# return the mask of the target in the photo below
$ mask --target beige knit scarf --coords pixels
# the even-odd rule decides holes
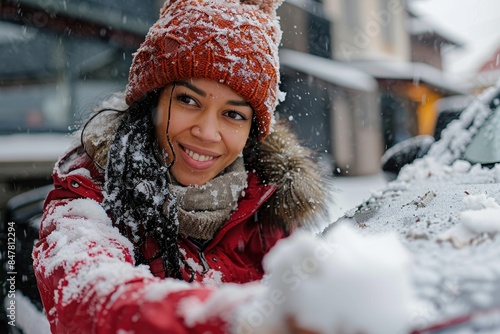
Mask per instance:
[[[241,157],[226,168],[224,172],[202,186],[184,186],[177,184],[171,184],[170,188],[177,198],[178,208],[179,230],[180,234],[198,239],[209,240],[213,238],[215,234],[221,226],[229,217],[232,212],[237,208],[238,200],[242,192],[247,186],[247,176],[242,157]],[[168,203],[164,203],[164,211],[167,209]]]

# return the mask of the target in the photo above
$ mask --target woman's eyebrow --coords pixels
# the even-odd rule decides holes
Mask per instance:
[[[229,100],[227,103],[231,105],[238,106],[250,106],[250,105],[247,101],[243,100]]]
[[[204,97],[208,94],[205,92],[191,83],[190,82],[181,80],[181,81],[174,82],[178,85],[184,86],[185,87]],[[245,100],[229,100],[227,103],[231,105],[238,106],[250,106],[250,104]]]
[[[184,86],[189,89],[194,91],[196,93],[204,97],[206,96],[206,92],[205,92],[192,84],[186,81],[177,81],[176,84]]]

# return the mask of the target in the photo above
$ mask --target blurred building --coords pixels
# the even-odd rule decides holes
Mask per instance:
[[[318,153],[318,160],[325,168],[325,173],[360,175],[372,174],[378,172],[380,159],[384,146],[381,129],[380,109],[378,103],[378,84],[374,77],[344,61],[335,60],[332,53],[336,44],[336,22],[329,16],[324,3],[313,1],[290,0],[284,2],[278,11],[283,32],[282,46],[280,57],[282,76],[282,90],[287,92],[286,100],[277,107],[279,116],[292,121],[303,142]]]
[[[403,0],[324,0],[325,6],[334,23],[334,36],[335,44],[333,48],[334,58],[347,63],[373,76],[377,80],[380,94],[379,103],[382,115],[385,149],[402,140],[420,134],[433,134],[436,116],[435,101],[442,97],[465,93],[463,87],[442,72],[442,50],[447,47],[461,45],[458,41],[438,31],[427,22],[418,17],[411,9],[410,4]]]
[[[326,155],[326,160],[332,160],[335,173],[354,175],[376,173],[379,167],[379,159],[384,150],[405,139],[420,134],[433,134],[438,113],[436,101],[444,97],[461,95],[466,92],[465,86],[449,77],[442,69],[442,51],[448,48],[461,46],[460,42],[437,29],[419,17],[405,0],[287,0],[282,6],[279,12],[284,33],[281,60],[283,71],[282,79],[284,88],[288,92],[287,101],[280,106],[280,112],[296,121],[296,126],[303,139],[313,148]]]

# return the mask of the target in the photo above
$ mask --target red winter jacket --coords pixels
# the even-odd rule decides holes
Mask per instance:
[[[62,159],[55,168],[53,176],[55,189],[50,192],[45,203],[44,214],[40,230],[40,237],[33,252],[35,273],[46,313],[53,333],[225,333],[229,331],[233,311],[239,305],[250,299],[258,288],[256,284],[246,284],[235,290],[233,286],[220,283],[243,283],[259,280],[263,274],[261,263],[263,257],[278,240],[284,237],[283,233],[256,219],[258,208],[274,193],[275,187],[262,185],[255,174],[249,172],[248,187],[239,202],[237,209],[202,253],[187,239],[181,239],[179,247],[186,260],[196,271],[195,280],[201,283],[188,283],[170,278],[165,279],[161,260],[154,260],[150,266],[134,266],[133,246],[113,225],[100,204],[103,198],[101,186],[103,181],[103,176],[88,157],[75,150]],[[142,251],[147,259],[154,253],[158,245],[149,239]]]

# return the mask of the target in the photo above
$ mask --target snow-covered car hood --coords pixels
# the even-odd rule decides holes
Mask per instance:
[[[396,180],[389,183],[387,188],[373,193],[367,201],[349,211],[342,217],[322,232],[327,240],[344,224],[354,226],[356,231],[366,236],[395,234],[410,257],[409,270],[414,293],[421,306],[412,311],[412,328],[425,329],[414,333],[500,333],[500,164],[486,167],[463,160],[466,152],[477,134],[492,124],[500,112],[500,83],[474,100],[462,113],[460,117],[443,130],[441,140],[433,144],[425,156],[402,168]],[[498,143],[495,136],[488,135],[492,142]]]
[[[348,213],[323,233],[332,233],[341,223],[354,224],[363,235],[371,235],[379,233],[396,232],[405,248],[409,251],[411,259],[411,275],[416,296],[423,304],[412,321],[418,329],[442,322],[446,323],[452,319],[465,322],[459,327],[450,327],[448,333],[454,333],[459,328],[467,333],[494,328],[500,331],[500,322],[497,318],[495,323],[485,322],[484,317],[500,307],[500,229],[500,164],[492,169],[482,168],[478,165],[472,166],[467,162],[458,160],[451,166],[443,166],[436,163],[432,158],[428,157],[417,162],[424,171],[426,165],[429,169],[426,177],[419,177],[411,182],[405,181],[392,181],[386,190],[374,193],[370,199]],[[481,321],[470,321],[473,315],[482,316]],[[436,173],[429,172],[432,168]]]

